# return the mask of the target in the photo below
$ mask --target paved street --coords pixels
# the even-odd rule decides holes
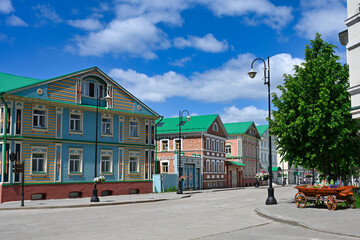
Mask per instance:
[[[297,209],[291,201],[297,190],[290,187],[275,188],[275,196],[279,204],[275,206],[265,206],[267,192],[266,188],[257,189],[251,188],[223,191],[205,191],[194,194],[187,198],[145,203],[91,207],[44,209],[0,210],[0,233],[3,239],[154,239],[267,239],[354,239],[358,237],[348,237],[341,234],[331,234],[326,231],[339,227],[339,216],[350,215],[352,221],[346,222],[348,229],[357,228],[358,210],[345,209],[331,212],[326,209]],[[300,217],[304,214],[303,225],[326,221],[322,232],[278,222],[258,215],[255,210],[281,218]],[[101,198],[101,202],[106,202],[108,198]],[[355,231],[349,235],[359,236]]]

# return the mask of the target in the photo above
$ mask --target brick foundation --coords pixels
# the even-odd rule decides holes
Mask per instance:
[[[45,194],[45,199],[60,199],[69,198],[69,192],[81,192],[81,197],[92,197],[92,191],[94,187],[93,183],[68,183],[66,184],[50,184],[28,185],[24,185],[24,200],[31,200],[31,196],[34,194]],[[97,184],[98,194],[100,196],[102,191],[108,190],[112,192],[112,195],[124,195],[129,194],[131,189],[138,189],[138,193],[152,193],[152,184],[151,180],[146,182],[123,182],[107,183]],[[11,201],[21,201],[21,184],[19,185],[0,185],[0,203]]]

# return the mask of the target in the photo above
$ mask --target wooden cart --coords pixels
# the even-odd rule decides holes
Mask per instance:
[[[297,207],[304,208],[308,202],[314,203],[316,206],[320,206],[326,202],[326,204],[329,210],[335,210],[337,207],[339,202],[345,202],[346,206],[352,208],[355,206],[356,200],[354,196],[353,190],[354,186],[346,186],[335,188],[310,188],[302,186],[297,186],[298,192],[295,196],[295,203]]]

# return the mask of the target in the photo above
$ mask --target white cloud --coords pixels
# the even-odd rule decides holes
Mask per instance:
[[[321,34],[325,38],[329,38],[334,40],[338,40],[338,33],[342,31],[346,28],[344,21],[347,18],[346,1],[342,0],[313,0],[315,1],[301,0],[301,17],[299,21],[295,26],[295,29],[299,35],[308,39],[313,39],[317,32]]]
[[[158,23],[162,23],[171,26],[181,26],[183,21],[179,12],[188,7],[186,1],[164,1],[160,0],[146,1],[139,0],[126,3],[118,3],[115,7],[116,17],[101,29],[83,36],[77,36],[74,40],[74,45],[66,47],[84,56],[100,56],[104,54],[112,54],[127,53],[131,56],[136,57],[142,57],[146,59],[153,59],[157,58],[155,51],[169,48],[171,45],[167,35],[158,27]]]
[[[10,15],[12,16],[7,17],[6,21],[7,25],[12,26],[28,26],[28,24],[18,17],[14,15]]]
[[[10,13],[14,11],[14,9],[10,0],[0,0],[0,13],[2,13],[6,14]]]
[[[92,32],[87,36],[76,36],[76,44],[79,54],[85,56],[93,55],[98,56],[109,53],[115,54],[124,53],[128,53],[131,55],[143,57],[147,59],[153,59],[157,57],[153,50],[169,48],[170,44],[167,39],[165,33],[163,32],[153,24],[143,17],[139,17],[137,18],[131,18],[123,21],[117,20],[112,21],[106,28],[96,32]]]
[[[256,25],[260,23],[263,23],[275,29],[280,29],[289,23],[293,18],[292,13],[292,8],[284,6],[276,6],[268,0],[253,0],[249,1],[227,0],[198,0],[205,5],[214,12],[215,15],[220,16],[245,16],[246,23],[252,25]],[[248,16],[254,13],[254,16],[248,18]]]
[[[224,123],[241,122],[249,121],[253,121],[257,124],[267,124],[266,117],[268,117],[268,111],[256,108],[255,106],[248,106],[242,109],[240,109],[233,105],[233,106],[225,108],[224,107],[224,112],[225,113],[221,114],[221,118]]]
[[[227,50],[228,49],[228,45],[226,41],[227,40],[219,41],[211,34],[207,34],[202,38],[194,36],[189,36],[187,40],[181,37],[179,38],[175,38],[174,41],[174,46],[178,48],[181,48],[192,47],[201,51],[214,53],[223,52]]]
[[[150,76],[132,70],[112,69],[109,74],[111,77],[135,95],[140,97],[142,101],[165,102],[167,98],[178,96],[205,102],[228,102],[235,99],[261,99],[267,97],[267,88],[263,86],[262,77],[262,63],[255,63],[255,68],[259,73],[255,79],[250,79],[247,74],[250,69],[251,62],[256,58],[250,54],[242,54],[228,61],[218,68],[209,70],[202,73],[194,73],[188,77],[172,71],[160,75]],[[294,64],[299,65],[302,61],[301,59],[293,58],[288,54],[278,54],[270,58],[271,70],[271,81],[272,91],[274,91],[276,86],[282,83],[284,73],[292,73]]]
[[[90,31],[98,30],[102,28],[103,27],[99,20],[94,18],[87,18],[87,19],[69,20],[68,23],[70,25],[77,28]]]
[[[185,57],[174,61],[169,64],[173,66],[184,67],[187,63],[191,62],[192,58],[193,57]]]
[[[96,11],[101,14],[110,9],[115,9],[115,18],[108,23],[104,23],[103,27],[84,35],[78,35],[73,39],[73,43],[65,48],[84,56],[100,56],[104,54],[112,54],[127,53],[133,57],[140,57],[148,59],[153,59],[157,58],[156,51],[170,48],[171,44],[166,33],[162,30],[164,25],[168,27],[181,27],[184,21],[181,15],[181,11],[198,5],[202,5],[212,10],[215,15],[220,16],[242,16],[250,24],[264,23],[273,28],[278,30],[287,24],[292,20],[291,7],[275,6],[268,0],[255,0],[249,1],[227,0],[178,0],[174,1],[154,0],[150,1],[146,0],[134,0],[132,1],[115,1],[115,6],[111,7],[106,4],[102,4]],[[211,33],[202,38],[191,35],[188,39],[182,38],[176,39],[174,43],[176,47],[193,47],[202,51],[209,52],[222,52],[228,50],[228,43],[224,40],[218,41]]]
[[[35,12],[38,17],[41,18],[42,22],[42,24],[45,24],[47,19],[55,23],[59,23],[63,21],[61,19],[59,16],[55,11],[50,5],[51,4],[39,4],[32,8],[37,12]]]

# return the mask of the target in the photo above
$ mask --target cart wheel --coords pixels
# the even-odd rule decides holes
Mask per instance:
[[[307,200],[307,199],[304,193],[300,192],[298,192],[295,196],[295,205],[296,203],[297,207],[304,208],[306,206]]]
[[[354,208],[356,203],[356,200],[354,196],[348,196],[348,197],[345,203],[346,203],[346,206],[350,208]]]
[[[330,195],[327,198],[327,205],[328,209],[334,211],[337,207],[338,203],[337,205],[337,201],[335,197]]]

